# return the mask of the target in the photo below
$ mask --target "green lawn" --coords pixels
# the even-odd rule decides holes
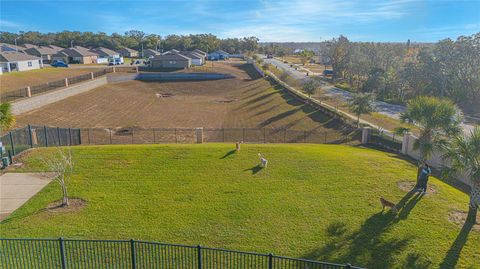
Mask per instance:
[[[70,186],[71,195],[85,199],[88,205],[79,212],[55,213],[41,210],[51,202],[60,198],[59,188],[53,182],[0,225],[0,237],[46,237],[139,239],[253,251],[345,263],[374,268],[479,268],[480,252],[480,232],[463,228],[448,221],[449,210],[466,210],[468,201],[468,196],[434,178],[430,181],[438,190],[438,194],[432,194],[419,199],[400,190],[395,182],[410,180],[415,176],[416,167],[393,154],[353,146],[293,144],[285,145],[242,145],[241,153],[234,153],[232,144],[205,144],[201,145],[132,145],[75,147],[73,152],[76,163],[75,174]],[[380,213],[379,195],[400,204],[401,210],[396,218],[390,213]],[[23,171],[39,170],[38,156],[49,152],[40,150],[26,158],[26,166]],[[259,170],[257,152],[262,152],[269,161],[268,168]]]

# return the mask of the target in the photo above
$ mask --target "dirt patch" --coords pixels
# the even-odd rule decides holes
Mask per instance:
[[[465,223],[467,216],[468,213],[464,211],[454,210],[449,213],[449,221],[450,221],[458,225],[462,225]],[[477,214],[476,223],[477,224],[473,225],[472,230],[476,231],[480,231],[480,214]]]
[[[402,191],[409,192],[413,189],[416,183],[417,182],[411,181],[399,181],[401,182],[397,182],[397,185]],[[427,189],[427,191],[426,195],[437,194],[438,192],[438,190],[436,186],[432,184],[428,184]]]
[[[68,207],[64,207],[61,205],[63,201],[59,200],[58,200],[49,204],[46,209],[46,211],[56,213],[57,213],[78,212],[86,206],[86,201],[80,198],[69,198],[69,205]]]

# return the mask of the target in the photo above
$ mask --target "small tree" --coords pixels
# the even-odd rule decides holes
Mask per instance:
[[[449,174],[462,172],[469,176],[473,184],[471,190],[468,216],[467,221],[472,223],[476,223],[476,217],[480,202],[480,126],[476,126],[470,135],[459,135],[453,138],[444,148],[444,153],[443,158],[451,162],[451,167],[447,168],[446,170]]]
[[[47,172],[51,173],[55,181],[60,185],[62,193],[62,202],[61,206],[65,207],[69,205],[68,191],[67,186],[73,172],[74,163],[73,162],[71,148],[63,149],[57,148],[57,151],[49,156],[43,160],[47,169]]]
[[[372,94],[368,93],[355,93],[349,101],[349,107],[352,112],[356,114],[357,118],[357,126],[359,126],[360,116],[363,114],[369,114],[374,111],[374,97]]]
[[[316,92],[320,86],[319,82],[313,79],[308,79],[308,80],[304,82],[302,88],[304,92],[308,94],[309,98],[316,93]]]
[[[0,103],[0,131],[3,130],[7,130],[11,128],[15,123],[15,117],[12,113],[11,108],[11,104],[9,103]]]

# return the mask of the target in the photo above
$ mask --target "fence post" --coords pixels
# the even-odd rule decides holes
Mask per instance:
[[[242,128],[242,141],[245,141],[245,128]]]
[[[65,87],[68,87],[69,85],[69,83],[68,78],[65,78],[64,81]]]
[[[72,145],[72,141],[71,128],[68,128],[69,136],[69,145]]]
[[[139,73],[139,68],[140,67],[136,66],[136,73]]]
[[[28,97],[32,97],[31,91],[31,87],[29,86],[27,86],[26,91],[27,98]]]
[[[135,246],[135,242],[132,238],[130,241],[131,255],[131,257],[132,269],[136,269],[136,263]]]
[[[224,143],[225,141],[225,128],[222,128],[222,135],[223,139],[222,139]]]
[[[178,143],[177,134],[177,128],[174,129],[175,139],[175,143]]]
[[[368,144],[371,133],[371,128],[369,127],[365,127],[363,128],[362,129],[362,138],[361,143],[364,144]]]
[[[30,147],[33,148],[33,142],[32,131],[31,126],[29,123],[28,125],[29,139]]]
[[[307,133],[308,132],[304,131],[304,143],[306,143],[307,139]]]
[[[266,131],[264,127],[263,130],[263,143],[266,143]]]
[[[65,243],[63,238],[61,237],[60,236],[59,241],[60,254],[61,262],[61,267],[62,269],[66,269],[67,268],[66,263],[65,247]]]
[[[198,269],[202,269],[202,248],[199,244],[197,247],[197,257]]]
[[[112,131],[109,127],[109,132],[110,144],[112,144]]]
[[[268,255],[268,267],[269,269],[273,269],[273,254],[271,253],[269,254]]]
[[[324,138],[324,142],[326,145],[327,141],[327,131],[325,131]]]
[[[203,143],[204,139],[203,131],[203,127],[198,127],[200,128],[196,128],[196,143]]]
[[[153,132],[153,142],[155,145],[156,141],[156,137],[155,128],[152,128]]]
[[[134,130],[132,127],[131,138],[131,144],[134,144]]]
[[[61,138],[60,129],[61,128],[57,127],[57,133],[59,146],[61,146]]]
[[[81,145],[82,143],[81,133],[81,129],[79,127],[78,130],[78,141],[79,143],[77,144]]]
[[[87,129],[87,136],[89,146],[91,144],[90,140],[91,142],[90,137],[90,128]]]
[[[93,80],[94,78],[94,73],[92,72],[90,72],[91,79]]]
[[[9,132],[9,135],[11,146],[13,156],[17,155],[15,153],[14,139],[13,138],[12,132]]]
[[[45,147],[48,147],[48,137],[47,132],[47,128],[44,124],[44,131],[45,143]]]

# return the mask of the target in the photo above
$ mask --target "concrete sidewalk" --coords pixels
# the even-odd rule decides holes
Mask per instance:
[[[42,174],[36,173],[6,173],[0,176],[0,222],[14,211],[20,207],[50,182],[52,179]]]

